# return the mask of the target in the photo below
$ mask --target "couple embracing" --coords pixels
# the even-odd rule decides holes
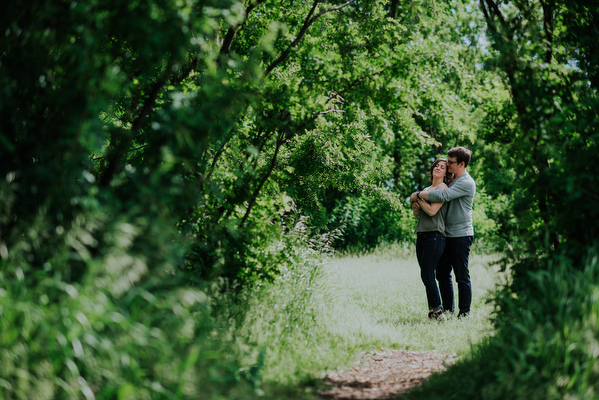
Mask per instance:
[[[428,318],[432,320],[446,320],[445,312],[454,313],[454,297],[451,271],[454,271],[458,287],[459,310],[458,319],[467,316],[470,312],[472,293],[468,264],[470,248],[473,242],[474,234],[471,214],[476,188],[475,182],[466,170],[471,158],[471,151],[463,147],[454,147],[447,152],[447,159],[437,159],[430,169],[431,186],[412,194],[410,199],[414,216],[419,217],[416,229],[417,239],[416,243],[417,257],[421,272],[421,277],[425,287],[429,310]]]

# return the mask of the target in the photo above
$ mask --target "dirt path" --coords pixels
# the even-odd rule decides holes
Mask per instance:
[[[362,353],[355,366],[347,371],[326,373],[325,382],[332,387],[321,392],[320,396],[324,399],[340,400],[349,399],[358,400],[387,399],[396,397],[417,386],[434,372],[439,372],[445,370],[447,366],[454,364],[457,360],[456,355],[438,353],[434,351],[386,350],[376,352]]]

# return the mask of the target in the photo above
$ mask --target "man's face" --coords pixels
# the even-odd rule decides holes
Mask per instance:
[[[447,171],[452,174],[455,174],[457,171],[457,165],[458,165],[456,157],[448,157],[447,160]]]

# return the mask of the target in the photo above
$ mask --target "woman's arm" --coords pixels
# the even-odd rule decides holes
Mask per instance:
[[[424,212],[430,216],[434,216],[436,214],[443,204],[444,203],[436,203],[428,204],[426,201],[418,199],[418,203]]]
[[[434,216],[439,210],[442,206],[444,202],[437,202],[429,204],[429,203],[424,200],[420,199],[418,199],[418,203],[423,211],[430,216]],[[433,190],[441,190],[446,188],[448,187],[444,184]]]

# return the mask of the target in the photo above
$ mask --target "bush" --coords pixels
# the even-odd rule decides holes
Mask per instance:
[[[394,199],[390,200],[393,195],[389,192],[379,192],[374,195],[365,195],[353,197],[347,197],[338,203],[333,213],[333,220],[344,225],[343,236],[336,244],[336,248],[343,250],[353,249],[358,251],[367,250],[372,250],[382,243],[391,243],[404,241],[408,238],[412,238],[416,220],[406,205]]]
[[[48,235],[48,219],[41,215],[24,238],[14,241],[10,249],[0,248],[0,279],[3,283],[0,293],[0,398],[5,399],[237,399],[254,398],[258,393],[277,398],[279,391],[293,391],[297,383],[329,363],[332,354],[330,335],[322,326],[323,291],[318,289],[323,282],[320,267],[323,255],[332,251],[330,235],[317,236],[310,233],[302,217],[272,244],[269,250],[277,260],[277,275],[270,284],[256,279],[253,285],[234,291],[222,286],[222,280],[204,283],[204,291],[189,286],[187,275],[177,269],[177,245],[163,226],[158,234],[151,219],[136,219],[133,215],[109,216],[93,206],[87,206],[69,226],[59,227],[60,234]],[[52,239],[52,256],[39,266],[34,264],[37,249]],[[263,382],[268,382],[269,390],[263,393]]]
[[[10,248],[10,257],[2,258],[0,266],[2,286],[0,290],[0,399],[136,399],[211,398],[219,397],[231,390],[224,383],[235,383],[233,390],[244,386],[236,360],[227,359],[219,350],[222,344],[211,335],[214,325],[209,316],[208,297],[202,292],[188,287],[168,264],[152,265],[149,259],[135,252],[136,240],[142,232],[141,227],[122,222],[104,223],[100,235],[92,227],[100,225],[101,218],[88,211],[86,225],[74,224],[62,233],[63,242],[54,243],[54,257],[46,261],[41,268],[31,263],[36,260],[31,254],[40,243],[40,238],[25,238]],[[105,242],[101,251],[92,246],[96,236],[101,236]],[[70,270],[85,269],[78,280],[71,280]],[[43,232],[43,217],[37,226],[31,226],[31,232]]]

